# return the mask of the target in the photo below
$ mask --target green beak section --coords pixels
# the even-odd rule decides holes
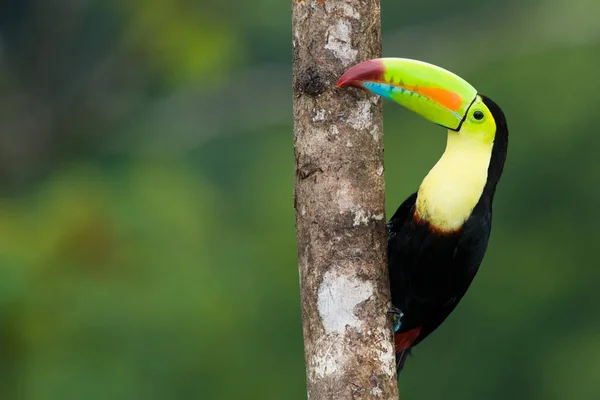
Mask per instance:
[[[353,86],[363,88],[383,97],[391,100],[437,124],[453,130],[459,129],[470,106],[476,98],[477,93],[476,89],[463,79],[449,71],[434,65],[415,60],[399,58],[382,58],[362,62],[352,67],[344,73],[337,83],[337,87]]]

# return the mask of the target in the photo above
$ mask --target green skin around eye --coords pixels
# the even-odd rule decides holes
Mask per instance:
[[[460,129],[461,132],[465,134],[476,138],[483,143],[492,144],[494,139],[496,128],[494,118],[489,110],[478,95],[467,115],[468,115]],[[479,120],[475,118],[475,113],[480,112],[483,114],[483,118]]]

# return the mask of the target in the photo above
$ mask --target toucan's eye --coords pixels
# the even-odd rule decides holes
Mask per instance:
[[[473,118],[476,120],[482,120],[484,117],[484,113],[481,111],[475,111],[473,114]]]

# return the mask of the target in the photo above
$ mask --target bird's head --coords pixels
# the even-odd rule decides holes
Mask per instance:
[[[496,185],[502,173],[507,151],[508,130],[503,112],[492,100],[481,94],[470,84],[458,76],[440,67],[420,61],[400,58],[384,58],[366,61],[353,66],[340,77],[337,87],[351,86],[361,88],[398,103],[429,120],[448,129],[448,138],[445,152],[423,181],[419,189],[416,207],[416,215],[441,232],[454,232],[462,227],[484,193],[493,200]]]
[[[343,74],[337,83],[337,87],[345,87],[349,86],[361,88],[393,101],[437,124],[481,142],[489,144],[493,142],[496,130],[496,121],[484,98],[478,94],[476,89],[463,79],[451,72],[437,66],[420,61],[401,58],[382,58],[365,61],[352,67]]]

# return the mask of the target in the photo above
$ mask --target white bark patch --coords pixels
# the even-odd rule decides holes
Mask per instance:
[[[322,121],[325,119],[325,110],[323,109],[319,109],[321,110],[316,110],[316,112],[312,119],[313,122]]]
[[[355,212],[354,217],[353,226],[358,226],[362,224],[367,225],[371,219],[376,220],[381,220],[385,217],[384,216],[381,212],[381,214],[372,214],[368,211],[365,211],[361,209],[359,209]]]
[[[367,225],[369,221],[369,219],[368,215],[364,210],[360,209],[359,210],[355,212],[353,226],[358,226],[362,224]]]
[[[350,148],[354,146],[353,145],[350,140],[347,140],[346,145],[346,147]]]
[[[379,177],[380,176],[382,175],[384,171],[384,167],[382,166],[381,166],[377,169],[376,173]]]
[[[347,328],[351,328],[362,332],[362,322],[358,319],[354,313],[355,308],[360,304],[370,298],[373,294],[373,287],[371,283],[352,278],[329,271],[324,276],[319,288],[318,293],[317,306],[326,334],[339,334],[343,336]]]
[[[356,110],[353,110],[347,120],[347,121],[354,129],[359,130],[368,129],[372,127],[372,115],[371,111],[372,103],[368,100],[362,100],[358,102],[358,106]]]
[[[340,20],[336,25],[328,28],[327,33],[328,38],[325,47],[325,49],[332,51],[335,56],[341,61],[344,66],[347,66],[351,63],[356,60],[358,51],[352,48],[351,43],[351,26],[349,22]]]

